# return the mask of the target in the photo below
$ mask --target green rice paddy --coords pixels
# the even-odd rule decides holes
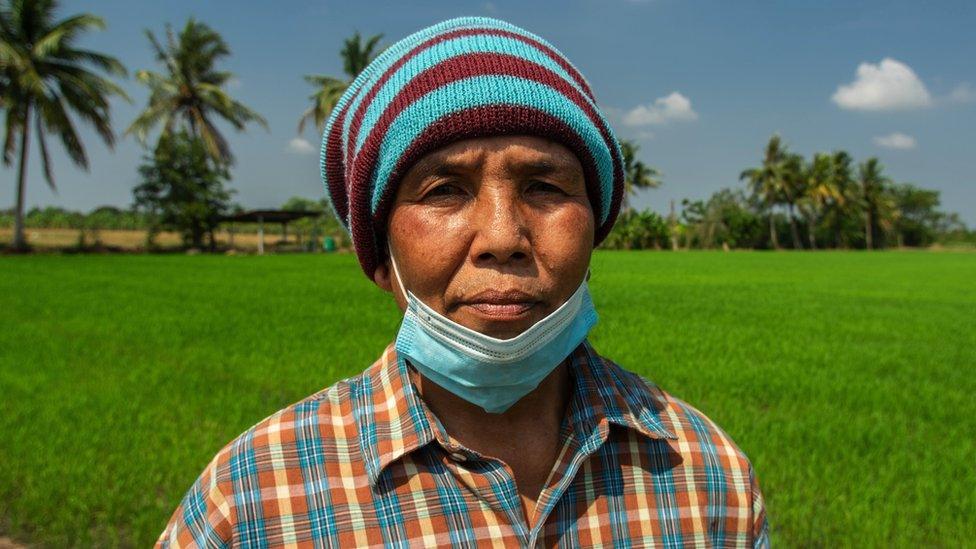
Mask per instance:
[[[600,252],[595,253],[591,286],[601,319],[590,338],[597,350],[699,408],[725,428],[751,458],[766,497],[774,544],[784,546],[958,546],[976,541],[976,254],[919,252],[725,253]],[[401,316],[390,298],[365,279],[352,255],[226,256],[41,256],[0,258],[0,535],[37,546],[150,546],[188,487],[219,448],[259,419],[369,365],[394,335]]]

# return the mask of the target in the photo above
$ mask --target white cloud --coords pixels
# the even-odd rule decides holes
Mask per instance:
[[[949,94],[949,101],[955,103],[967,103],[976,102],[976,89],[970,84],[965,82],[956,86]]]
[[[875,137],[873,141],[878,146],[891,149],[904,150],[914,149],[916,146],[916,140],[910,136],[899,132],[895,132],[888,135]]]
[[[692,121],[697,119],[698,115],[693,109],[690,100],[679,92],[675,91],[667,96],[658,98],[652,103],[638,106],[624,114],[623,123],[629,126],[662,125],[672,121]]]
[[[863,63],[858,66],[855,80],[848,84],[839,86],[831,99],[843,109],[874,111],[917,108],[931,106],[932,98],[924,84],[910,67],[899,61],[885,57],[879,64]]]
[[[299,154],[311,154],[317,151],[315,147],[307,140],[301,137],[295,137],[289,141],[286,150],[289,152]]]

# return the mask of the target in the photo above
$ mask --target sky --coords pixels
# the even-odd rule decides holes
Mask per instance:
[[[583,72],[618,136],[638,142],[641,159],[662,172],[663,187],[642,192],[632,204],[666,213],[672,200],[702,199],[723,187],[744,188],[737,176],[743,169],[758,165],[768,137],[778,132],[791,150],[808,155],[844,148],[858,161],[877,155],[892,180],[940,190],[944,210],[958,212],[969,226],[976,224],[976,2],[757,1],[620,0],[407,2],[313,1],[62,0],[62,17],[84,11],[104,17],[108,29],[90,33],[80,45],[118,57],[131,73],[121,84],[133,101],[113,100],[113,125],[120,135],[146,104],[149,92],[131,77],[139,69],[157,70],[144,29],[160,34],[167,22],[179,27],[192,15],[221,33],[233,51],[222,67],[236,74],[229,91],[268,120],[269,132],[256,125],[239,134],[224,125],[237,161],[232,171],[233,199],[246,208],[277,207],[294,195],[317,199],[324,196],[318,171],[320,134],[311,128],[297,135],[297,123],[313,90],[301,76],[314,73],[340,76],[343,68],[338,54],[344,39],[357,30],[366,36],[382,33],[384,46],[426,26],[457,15],[486,15],[509,21],[539,35],[555,45]],[[73,166],[58,145],[52,146],[57,193],[44,184],[34,143],[28,175],[27,206],[50,205],[86,211],[101,205],[129,206],[145,149],[131,136],[122,137],[111,151],[87,129],[81,132],[92,164],[88,173]],[[0,204],[13,206],[16,170],[0,167]]]

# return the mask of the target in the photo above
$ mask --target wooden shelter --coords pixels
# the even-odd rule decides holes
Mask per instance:
[[[322,216],[322,212],[310,211],[282,210],[250,210],[234,215],[221,217],[221,221],[258,223],[258,254],[264,254],[264,222],[278,223],[282,223],[282,240],[287,240],[287,227],[288,223],[302,218]]]

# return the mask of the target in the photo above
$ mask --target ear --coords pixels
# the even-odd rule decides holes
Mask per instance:
[[[374,283],[386,292],[393,293],[392,276],[392,271],[388,257],[387,259],[376,268],[373,274]]]

